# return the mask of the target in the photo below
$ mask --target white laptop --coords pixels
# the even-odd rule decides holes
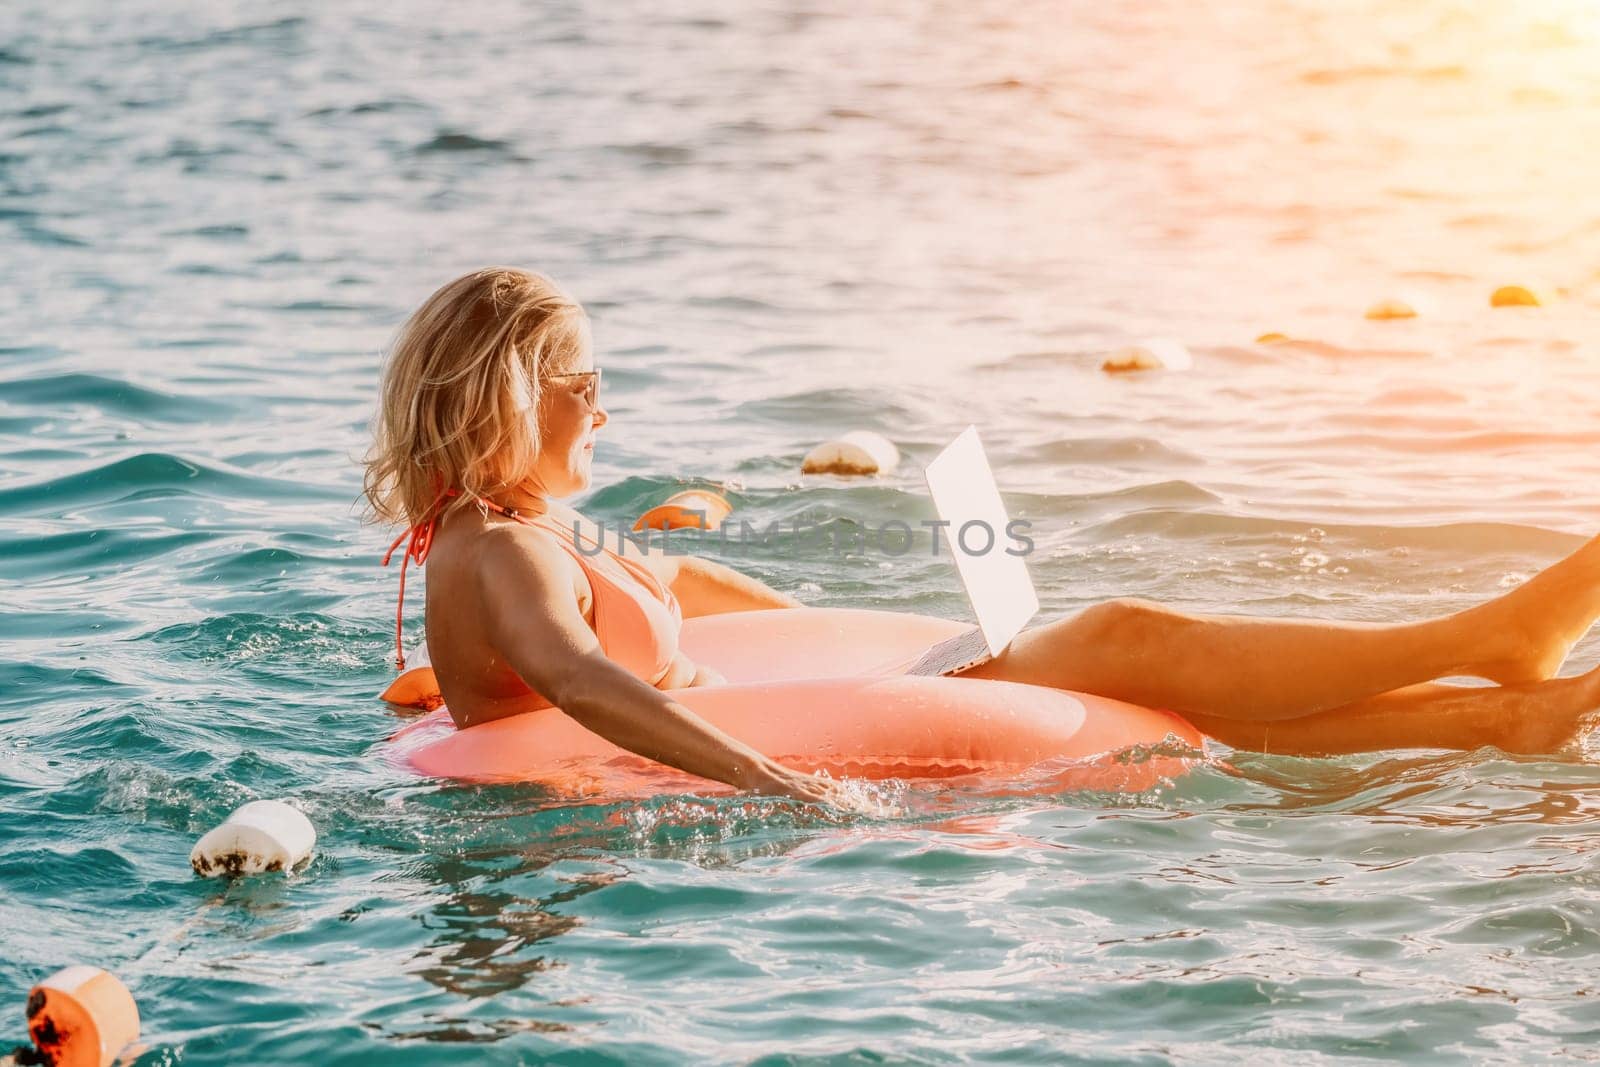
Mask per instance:
[[[925,477],[938,517],[948,522],[940,541],[954,556],[957,570],[979,625],[932,646],[908,669],[907,674],[934,676],[958,672],[987,661],[1000,654],[1038,611],[1039,603],[1022,555],[1014,554],[1016,545],[1007,532],[1009,520],[975,426],[969,426],[926,467]],[[962,528],[973,521],[988,525],[971,527],[963,538]]]

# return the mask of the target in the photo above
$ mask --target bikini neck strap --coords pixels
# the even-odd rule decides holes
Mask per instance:
[[[506,507],[484,497],[472,495],[473,500],[481,509],[504,516],[524,525],[533,525],[542,519],[552,523],[558,522],[548,511],[531,516],[527,515],[515,508]],[[574,526],[574,543],[576,543],[576,530]]]

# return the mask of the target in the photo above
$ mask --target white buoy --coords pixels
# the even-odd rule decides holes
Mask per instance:
[[[203,836],[191,852],[191,864],[197,874],[206,877],[225,875],[231,877],[273,871],[287,872],[309,856],[317,838],[314,827],[302,812],[280,800],[258,800],[245,804],[232,813],[226,821]]]
[[[1112,373],[1161,369],[1173,371],[1186,371],[1193,367],[1193,356],[1181,343],[1171,339],[1157,338],[1119,349],[1106,357],[1102,364],[1102,370]]]
[[[882,435],[872,431],[851,431],[831,440],[821,443],[808,452],[802,463],[802,473],[865,474],[888,474],[898,465],[900,454],[895,445]]]

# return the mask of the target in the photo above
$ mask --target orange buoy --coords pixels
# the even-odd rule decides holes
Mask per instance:
[[[1255,339],[1255,343],[1260,344],[1276,344],[1285,343],[1291,340],[1289,336],[1280,332],[1273,331],[1261,334]]]
[[[1490,303],[1492,307],[1514,307],[1518,306],[1539,307],[1549,302],[1539,292],[1531,288],[1518,285],[1506,285],[1498,288],[1491,294]]]
[[[697,528],[708,532],[717,530],[732,511],[732,505],[720,494],[712,490],[697,489],[678,492],[661,504],[647,510],[635,522],[632,530]]]
[[[1193,358],[1187,349],[1177,341],[1168,339],[1154,339],[1125,347],[1110,354],[1102,362],[1101,369],[1108,373],[1120,373],[1151,370],[1183,371],[1193,367]]]
[[[1384,299],[1370,306],[1365,313],[1365,317],[1370,320],[1391,320],[1408,319],[1417,317],[1418,312],[1412,305],[1403,300],[1395,299]]]
[[[30,992],[26,1007],[29,1034],[45,1062],[61,1067],[109,1067],[139,1035],[139,1015],[135,1001],[123,983],[103,969],[74,964],[38,983]]]

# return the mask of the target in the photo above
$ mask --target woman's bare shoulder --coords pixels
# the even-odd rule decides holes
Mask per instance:
[[[570,588],[572,584],[572,569],[569,559],[549,534],[515,523],[496,523],[477,532],[471,550],[471,566],[482,589],[501,588],[509,583],[516,586],[536,585],[553,589]]]
[[[569,507],[553,507],[549,516],[557,530],[556,536],[570,538],[587,555],[596,555],[598,543],[617,555],[640,563],[665,585],[676,579],[685,552],[667,552],[664,543],[652,543],[647,532],[636,533],[619,523],[598,522]]]

